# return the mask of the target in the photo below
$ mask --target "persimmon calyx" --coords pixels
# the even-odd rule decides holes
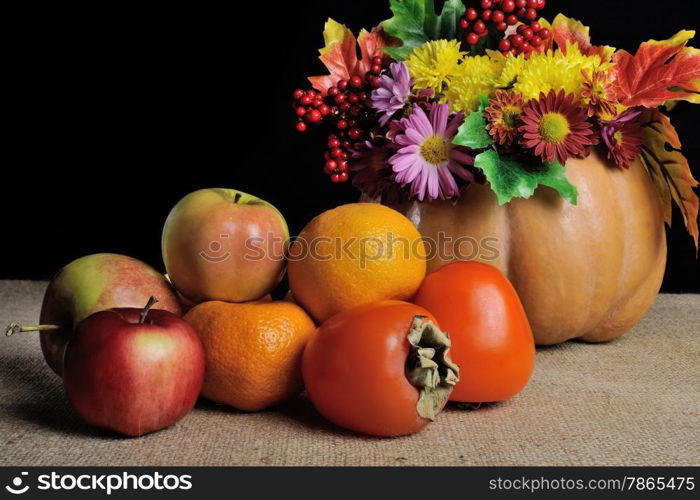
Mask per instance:
[[[431,321],[422,316],[415,316],[407,336],[411,347],[406,366],[406,375],[410,383],[421,391],[417,405],[417,411],[420,416],[433,421],[444,406],[459,378],[459,367],[449,358],[449,351],[451,344],[448,333],[442,331]]]

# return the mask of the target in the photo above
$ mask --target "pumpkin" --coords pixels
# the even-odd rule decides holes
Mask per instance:
[[[443,255],[433,252],[429,255],[428,270],[433,271],[454,260],[479,260],[496,266],[506,274],[519,294],[538,344],[549,345],[576,338],[592,342],[607,341],[618,337],[633,327],[650,308],[660,288],[666,262],[666,240],[662,210],[656,190],[644,166],[637,159],[627,171],[611,166],[595,152],[585,159],[573,159],[568,162],[567,177],[579,190],[578,205],[571,205],[552,189],[541,186],[530,199],[515,199],[501,207],[488,186],[474,183],[466,187],[459,201],[411,202],[394,207],[410,218],[425,238],[438,242],[440,233],[455,240],[462,238],[458,253],[448,245]],[[479,247],[469,256],[470,246]]]

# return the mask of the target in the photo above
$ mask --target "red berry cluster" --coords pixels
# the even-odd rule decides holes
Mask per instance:
[[[505,56],[509,53],[516,55],[523,53],[528,55],[534,50],[538,50],[551,35],[550,30],[541,26],[538,21],[533,21],[529,24],[523,24],[518,27],[517,32],[499,41],[499,49]]]
[[[313,89],[305,91],[300,89],[296,89],[293,94],[295,111],[299,119],[296,125],[297,131],[302,132],[307,131],[307,124],[316,124],[321,122],[325,116],[329,115],[332,110],[330,106],[325,103],[321,94]]]
[[[319,124],[327,117],[331,120],[333,131],[328,135],[327,149],[324,155],[325,164],[324,171],[334,183],[349,181],[348,162],[353,144],[367,138],[372,121],[368,96],[377,85],[378,76],[384,68],[384,60],[380,57],[374,57],[371,67],[364,78],[356,74],[347,80],[339,80],[335,86],[329,88],[325,97],[315,90],[295,90],[293,94],[295,108],[298,119],[296,126],[297,131],[306,132],[308,124]]]
[[[496,31],[505,32],[509,26],[513,26],[520,22],[529,23],[536,20],[538,16],[538,12],[546,6],[546,0],[480,0],[480,8],[469,7],[460,19],[460,27],[466,31],[465,40],[469,45],[475,45],[489,33],[489,24],[493,26]],[[507,50],[501,52],[511,52],[511,45]]]

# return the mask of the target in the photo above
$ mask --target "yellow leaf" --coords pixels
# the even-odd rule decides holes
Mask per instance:
[[[650,40],[645,43],[652,45],[674,46],[679,46],[684,44],[690,40],[695,36],[696,32],[692,30],[682,30],[668,40],[656,41],[658,40]]]
[[[591,40],[589,32],[590,28],[584,25],[578,20],[559,14],[554,20],[551,28],[554,42],[565,54],[567,43],[577,44],[581,52],[587,56],[598,55],[603,63],[609,62],[615,51],[614,47],[604,46],[593,46]]]
[[[330,50],[333,44],[344,41],[348,37],[353,37],[352,32],[345,26],[330,18],[329,17],[324,26],[324,31],[323,33],[325,45],[322,49],[318,50],[322,56]]]

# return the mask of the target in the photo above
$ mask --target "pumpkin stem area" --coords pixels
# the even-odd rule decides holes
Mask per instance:
[[[450,358],[448,353],[451,346],[451,342],[447,333],[443,332],[431,321],[422,316],[415,316],[407,336],[410,346],[410,351],[406,364],[406,376],[410,383],[421,391],[417,405],[417,411],[420,416],[433,421],[436,416],[442,409],[459,378],[459,368]]]

